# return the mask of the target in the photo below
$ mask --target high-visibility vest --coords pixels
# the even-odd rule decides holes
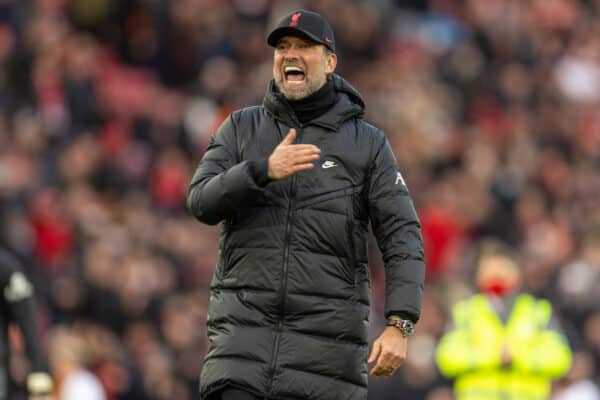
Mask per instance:
[[[548,400],[550,393],[550,383],[552,379],[559,377],[567,372],[571,364],[571,351],[565,338],[557,332],[548,329],[552,311],[550,303],[545,300],[537,300],[532,296],[524,294],[517,297],[507,322],[504,324],[484,295],[476,295],[454,306],[453,315],[455,329],[445,335],[441,340],[437,350],[437,361],[440,371],[446,376],[455,379],[455,388],[456,400]],[[504,343],[509,345],[512,361],[511,366],[502,366],[501,354]]]

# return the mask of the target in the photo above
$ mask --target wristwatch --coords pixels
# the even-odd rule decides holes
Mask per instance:
[[[415,330],[415,327],[413,321],[397,318],[388,318],[386,326],[393,326],[399,329],[403,335],[403,336],[407,337],[413,335]]]

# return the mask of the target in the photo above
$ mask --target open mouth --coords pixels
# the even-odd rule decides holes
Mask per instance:
[[[302,68],[295,66],[288,66],[284,68],[284,73],[286,81],[292,83],[300,83],[304,81],[305,79],[305,73]]]

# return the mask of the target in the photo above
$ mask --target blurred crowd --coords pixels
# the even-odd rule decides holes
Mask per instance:
[[[452,304],[473,292],[474,251],[482,238],[497,237],[509,243],[521,257],[526,290],[550,300],[575,353],[573,369],[554,386],[555,398],[574,400],[565,391],[600,380],[600,135],[600,0],[305,0],[0,0],[0,236],[25,262],[36,287],[44,336],[55,375],[69,359],[96,376],[110,400],[196,399],[199,372],[206,347],[205,328],[208,287],[216,263],[219,228],[201,225],[188,215],[183,204],[188,183],[212,133],[231,110],[260,103],[272,73],[272,49],[265,44],[266,33],[289,10],[308,7],[325,15],[334,27],[338,49],[338,70],[365,96],[367,117],[387,133],[421,218],[428,264],[422,319],[410,343],[407,364],[390,380],[372,379],[370,399],[451,400],[451,383],[441,378],[434,361],[435,344],[446,328]],[[382,329],[383,269],[376,245],[372,242],[373,336]],[[11,365],[16,381],[24,381],[27,362],[19,352]],[[14,347],[23,350],[18,335],[13,335]]]

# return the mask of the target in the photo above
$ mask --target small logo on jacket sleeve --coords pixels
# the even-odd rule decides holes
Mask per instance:
[[[406,184],[403,177],[400,172],[397,172],[396,180],[395,183],[396,185],[400,183],[405,186],[406,186]]]
[[[7,300],[11,302],[17,302],[26,298],[30,297],[33,293],[33,288],[31,284],[22,272],[16,272],[11,275],[9,283],[5,288],[4,295]]]

